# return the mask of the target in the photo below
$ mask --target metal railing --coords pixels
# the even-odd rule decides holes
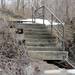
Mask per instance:
[[[55,31],[57,35],[58,41],[58,43],[60,43],[63,50],[65,49],[64,42],[64,23],[52,12],[49,8],[45,6],[42,6],[38,8],[34,7],[33,8],[33,14],[34,14],[32,18],[32,20],[33,18],[35,23],[37,18],[42,19],[43,19],[43,23],[44,25],[46,19],[47,20],[50,22],[51,28],[51,32],[52,34],[54,30]],[[55,26],[55,24],[56,24],[56,25]]]

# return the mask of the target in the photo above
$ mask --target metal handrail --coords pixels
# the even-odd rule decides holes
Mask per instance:
[[[62,47],[64,51],[64,42],[66,41],[64,40],[64,25],[63,22],[47,6],[45,6],[45,9],[47,9],[49,13],[53,15],[53,16],[62,26],[63,27],[63,33],[61,33],[56,27],[53,28],[57,31],[58,35],[60,35],[60,37],[58,37],[62,43]],[[48,20],[49,18],[47,18]],[[46,16],[47,17],[47,15]],[[60,38],[61,37],[61,38]]]
[[[64,25],[62,21],[57,18],[59,17],[55,17],[57,16],[50,10],[45,6],[45,8],[47,8],[50,13],[60,22],[60,25],[61,23],[63,27]],[[44,7],[42,6],[40,7],[36,10],[34,11],[36,12],[40,9]],[[62,37],[63,37],[60,32],[56,29],[55,28],[56,32],[57,30],[58,32],[61,36]],[[48,20],[49,21],[49,19],[47,17],[47,15],[45,15]],[[40,15],[39,17],[41,17]]]
[[[63,37],[59,31],[55,28],[55,30],[59,33],[61,37]],[[47,17],[49,16],[45,15],[46,18],[49,18]],[[47,19],[48,21],[50,20],[48,19]]]
[[[53,14],[54,17],[63,25],[64,25],[62,21],[50,10],[46,5],[40,5],[40,3],[38,3],[38,6],[42,6],[37,9],[37,10],[42,7],[44,6],[46,10],[47,9],[51,14]],[[36,10],[36,7],[35,8]]]
[[[35,16],[34,20],[35,18],[36,20],[36,14],[35,14],[37,12],[41,9],[43,9],[43,11],[46,10],[50,13],[48,14],[51,14],[53,17],[54,18],[60,23],[63,28],[63,33],[60,32],[56,27],[54,28],[58,35],[59,36],[61,37],[58,37],[61,42],[62,42],[62,47],[64,51],[64,41],[65,43],[64,36],[64,25],[62,21],[50,10],[47,6],[42,6],[38,8],[35,8],[35,13],[34,13],[35,15],[34,18]],[[43,25],[44,23],[44,22],[45,16],[50,23],[49,17],[44,13],[46,12],[41,13],[44,15],[42,15],[43,17]],[[51,21],[51,25],[53,28],[52,23],[53,21]],[[38,19],[40,17],[39,15]]]
[[[34,11],[36,12],[42,8],[44,7],[42,6],[40,7],[36,10]]]
[[[45,7],[56,19],[63,25],[64,25],[62,21],[50,10],[46,5]]]
[[[50,10],[47,6],[44,6],[46,10],[47,9],[58,21],[63,25],[64,25],[62,21]],[[36,12],[40,9],[44,7],[42,6],[37,9],[34,7],[35,8],[35,12]]]

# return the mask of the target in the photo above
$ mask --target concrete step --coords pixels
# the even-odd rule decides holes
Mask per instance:
[[[25,31],[24,34],[26,35],[30,34],[29,35],[35,34],[33,35],[52,35],[47,32],[41,32],[37,31],[39,32],[29,31]]]
[[[48,41],[50,42],[46,41],[27,41],[26,39],[26,43],[31,44],[46,44],[55,43],[55,41]]]
[[[50,37],[55,39],[56,37],[51,36],[53,35],[45,34],[47,35],[41,34],[27,34],[24,36],[32,37],[30,36],[39,37],[37,36],[42,37]]]
[[[62,50],[60,46],[60,49],[57,45],[56,47],[56,37],[50,34],[47,29],[45,25],[41,24],[26,24],[20,23],[22,24],[17,24],[16,25],[15,24],[16,28],[20,28],[21,30],[21,27],[24,31],[24,37],[26,41],[26,45],[25,46],[28,51],[30,56],[34,58],[39,58],[45,60],[65,60],[66,58],[66,53],[62,51],[63,52],[58,52],[61,50]]]
[[[43,32],[48,33],[47,29],[38,29],[28,28],[24,28],[24,32],[28,32],[26,31],[33,32]]]
[[[35,47],[40,46],[41,47],[52,46],[56,46],[56,44],[24,44],[27,46],[31,46]]]
[[[39,24],[33,23],[34,24],[29,24],[19,23],[21,24],[17,23],[15,24],[18,26],[32,26],[30,27],[34,26],[43,27],[47,27],[43,24]]]
[[[26,45],[29,46],[55,46],[56,44],[55,40],[54,42],[43,42],[37,41],[39,42],[26,42]]]
[[[43,29],[47,27],[44,26],[38,26],[34,25],[36,26],[33,26],[29,25],[31,26],[27,25],[20,25],[22,26],[18,25],[18,27],[25,28],[31,28],[35,29],[33,28],[37,29],[41,29],[42,28]]]
[[[35,39],[33,38],[40,39],[56,39],[56,37],[54,37],[47,35],[25,35],[25,38],[31,38]]]
[[[49,60],[66,60],[68,57],[68,52],[66,51],[28,51],[29,56],[32,58],[36,59]]]
[[[26,49],[32,51],[60,51],[60,49],[53,46],[54,47],[50,46],[46,46],[44,47],[38,46],[34,47],[36,46],[27,46]]]
[[[16,24],[16,28],[31,28],[40,29],[43,28],[41,29],[46,28],[44,25],[35,25],[23,24],[20,25],[19,23],[17,26]]]
[[[38,41],[43,42],[50,42],[48,43],[55,41],[57,40],[55,39],[45,39],[41,38],[43,39],[36,38],[32,39],[34,38],[25,38],[26,42],[40,42]]]

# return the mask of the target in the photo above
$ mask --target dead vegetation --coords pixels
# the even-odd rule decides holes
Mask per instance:
[[[4,70],[7,71],[7,75],[26,75],[22,73],[19,72],[22,72],[21,65],[25,65],[24,66],[29,64],[30,62],[29,63],[29,58],[25,49],[25,48],[22,47],[24,46],[19,46],[16,41],[16,40],[13,39],[11,33],[9,31],[9,27],[5,25],[3,26],[5,27],[1,27],[4,29],[1,29],[0,34],[0,68],[3,69],[4,72]],[[14,74],[10,72],[15,72],[15,74]]]
[[[59,68],[53,65],[50,65],[45,62],[44,62],[41,60],[35,59],[37,60],[30,58],[30,56],[28,54],[27,50],[25,48],[24,44],[20,45],[17,43],[16,39],[13,38],[11,33],[9,29],[10,28],[7,24],[9,23],[2,21],[0,21],[5,23],[1,23],[0,26],[3,26],[1,27],[0,28],[0,75],[44,75],[43,71],[48,68],[50,69],[55,68]]]

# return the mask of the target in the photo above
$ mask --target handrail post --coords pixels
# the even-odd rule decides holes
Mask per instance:
[[[32,5],[32,22],[33,24],[34,13],[34,9]]]
[[[63,29],[63,37],[62,46],[63,50],[65,50],[64,41],[64,25],[62,25]]]
[[[45,6],[43,6],[43,24],[45,24]]]
[[[35,10],[34,5],[34,1],[32,0],[32,23],[35,23]]]
[[[51,14],[51,35],[53,31],[53,14]]]

